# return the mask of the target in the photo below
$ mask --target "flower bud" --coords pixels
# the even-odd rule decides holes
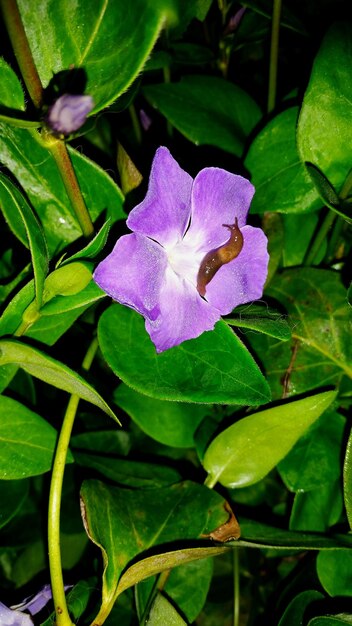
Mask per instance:
[[[47,125],[56,133],[67,135],[77,130],[85,123],[87,116],[93,108],[94,104],[92,97],[88,95],[80,95],[64,94],[58,98],[55,102],[49,109],[46,118]]]

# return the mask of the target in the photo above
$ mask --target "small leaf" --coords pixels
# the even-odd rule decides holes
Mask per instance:
[[[257,482],[276,466],[308,428],[328,407],[337,395],[334,391],[330,391],[294,401],[253,414],[240,420],[221,433],[212,441],[205,454],[203,462],[204,468],[209,474],[207,484],[215,485],[218,481],[225,486],[233,488],[246,486]]]
[[[5,217],[17,237],[30,249],[34,275],[36,299],[37,307],[40,308],[41,304],[45,277],[48,271],[48,255],[45,237],[41,225],[38,220],[33,211],[21,193],[8,178],[1,174],[0,177],[0,204]]]
[[[291,337],[291,331],[290,326],[284,314],[265,304],[255,303],[251,303],[248,305],[242,305],[236,308],[230,316],[224,318],[224,321],[231,326],[248,329],[256,332],[263,333],[276,338],[282,341],[288,341]]]
[[[312,163],[306,162],[305,165],[310,176],[320,196],[326,205],[330,208],[334,210],[338,209],[340,203],[339,198],[335,190],[331,184],[321,171]]]
[[[144,87],[143,92],[152,105],[160,111],[180,132],[197,145],[213,145],[223,149],[237,156],[242,155],[246,138],[260,119],[260,110],[255,101],[244,91],[232,83],[220,78],[208,76],[194,75],[183,77],[179,83],[152,85]]]
[[[38,415],[13,399],[0,395],[0,409],[2,417],[0,424],[0,480],[7,480],[21,479],[42,474],[51,469],[57,441],[57,432],[51,425]],[[72,455],[69,455],[68,463],[73,461]]]
[[[148,622],[148,626],[187,626],[186,623],[179,614],[171,603],[160,593],[158,593],[152,606],[149,617]]]
[[[317,571],[319,579],[323,587],[330,596],[352,596],[352,561],[351,556],[352,554],[350,549],[337,551],[333,550],[327,553],[323,552],[319,553],[317,560]]]
[[[194,442],[193,435],[203,418],[210,413],[210,409],[205,405],[195,405],[151,398],[138,392],[124,384],[121,384],[114,393],[114,402],[128,414],[138,425],[144,432],[157,441],[166,445],[174,447],[194,447]]]
[[[133,388],[140,392],[157,399],[209,403],[217,402],[221,403],[255,405],[269,401],[267,384],[258,367],[245,347],[223,321],[217,322],[214,331],[204,333],[196,339],[188,341],[159,355],[145,330],[142,316],[129,308],[115,304],[105,311],[99,320],[98,333],[99,343],[104,357],[116,375]]]
[[[23,90],[19,79],[16,74],[3,58],[0,58],[0,80],[1,86],[0,103],[1,107],[5,107],[9,109],[17,109],[20,111],[25,111],[25,102]]]
[[[0,366],[10,363],[15,364],[23,369],[28,373],[53,386],[63,390],[71,394],[74,394],[98,407],[119,423],[119,420],[110,408],[97,392],[78,374],[62,363],[50,357],[36,349],[26,344],[12,340],[0,340]]]
[[[308,590],[300,593],[290,602],[280,620],[278,626],[294,626],[303,623],[304,616],[310,604],[315,603],[320,600],[324,600],[324,595],[316,590]]]
[[[94,237],[85,247],[69,257],[64,257],[60,263],[60,266],[69,264],[67,263],[72,263],[72,261],[76,261],[88,259],[93,259],[101,252],[105,245],[107,240],[111,224],[111,219],[109,218],[103,225],[98,232]]]

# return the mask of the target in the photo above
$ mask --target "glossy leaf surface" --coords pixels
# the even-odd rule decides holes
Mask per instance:
[[[197,145],[212,145],[223,149],[237,156],[242,154],[246,138],[252,130],[260,118],[260,110],[256,103],[248,94],[238,87],[219,78],[194,75],[185,77],[178,83],[156,85],[145,87],[143,91],[147,98],[180,132]]]
[[[335,398],[335,392],[324,392],[319,394],[268,409],[243,418],[225,430],[212,441],[204,455],[203,466],[209,475],[208,483],[214,484],[218,482],[228,487],[242,487],[253,484],[261,479],[272,469],[277,465],[309,427],[329,406]]]
[[[203,402],[215,402],[241,404],[261,404],[268,400],[268,393],[266,383],[250,354],[241,342],[223,322],[218,322],[214,331],[204,333],[199,338],[185,342],[178,346],[158,355],[144,328],[144,320],[140,315],[128,308],[120,305],[112,305],[100,318],[98,330],[99,343],[104,357],[116,375],[133,388],[154,398],[180,401]]]
[[[28,345],[18,341],[8,340],[0,340],[0,365],[5,365],[9,363],[14,364],[22,368],[28,373],[47,383],[65,391],[71,394],[76,394],[81,398],[97,406],[115,420],[118,421],[114,413],[96,391],[78,374],[65,365],[40,351]]]
[[[330,596],[352,596],[352,567],[351,550],[342,550],[340,551],[332,551],[328,553],[321,552],[318,556],[317,561],[317,571],[321,584]]]

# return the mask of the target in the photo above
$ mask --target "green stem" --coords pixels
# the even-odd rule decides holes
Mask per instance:
[[[204,485],[208,487],[209,489],[213,489],[217,482],[217,478],[212,475],[213,474],[208,474],[204,482]]]
[[[321,226],[314,240],[312,245],[308,251],[306,255],[304,260],[303,265],[308,266],[312,265],[318,253],[323,242],[327,236],[329,231],[333,225],[334,222],[337,216],[334,212],[329,210],[325,217]]]
[[[163,68],[163,76],[165,84],[170,84],[171,82],[171,74],[170,67],[166,64]],[[168,119],[167,122],[167,132],[170,139],[173,135],[173,127],[170,121]]]
[[[57,446],[53,467],[50,489],[48,516],[48,540],[49,562],[52,592],[56,616],[56,626],[74,626],[70,618],[67,606],[63,579],[60,542],[60,515],[63,479],[65,466],[71,434],[79,402],[79,396],[75,395],[71,395],[64,418]],[[90,367],[94,358],[98,345],[97,339],[95,337],[89,347],[82,364],[82,368],[87,371]]]
[[[239,556],[239,549],[236,547],[233,551],[233,578],[234,586],[233,593],[234,591],[233,618],[233,626],[239,626],[240,622],[240,579]]]
[[[83,234],[86,237],[91,237],[94,232],[94,227],[84,201],[78,181],[66,146],[64,141],[54,138],[49,133],[43,132],[42,135],[43,142],[47,149],[49,149],[55,161],[59,171],[67,193]]]
[[[0,0],[0,4],[8,33],[18,64],[29,94],[35,107],[40,108],[42,100],[43,90],[41,82],[33,58],[28,42],[16,0]]]
[[[271,35],[270,61],[269,72],[268,104],[268,114],[275,108],[276,97],[277,81],[278,58],[279,50],[279,41],[280,21],[282,0],[273,0],[272,28]]]

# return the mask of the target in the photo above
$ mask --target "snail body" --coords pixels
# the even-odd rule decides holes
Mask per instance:
[[[229,229],[231,233],[228,241],[220,247],[210,250],[203,259],[200,266],[197,277],[197,289],[199,294],[204,298],[206,291],[206,286],[212,279],[220,268],[234,259],[240,254],[243,246],[243,236],[239,227],[237,219],[236,217],[233,225],[223,224],[223,226]]]

